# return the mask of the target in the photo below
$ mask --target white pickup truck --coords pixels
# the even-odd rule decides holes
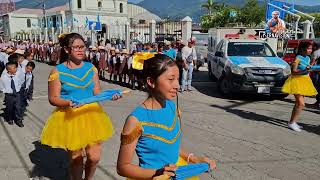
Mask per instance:
[[[281,89],[285,81],[291,73],[290,67],[286,62],[279,58],[265,41],[253,39],[222,39],[217,45],[214,52],[210,51],[208,53],[208,68],[209,76],[218,80],[218,86],[221,93],[225,95],[230,95],[236,92],[253,93],[257,93],[275,95],[280,97],[284,97],[287,95],[282,94]]]

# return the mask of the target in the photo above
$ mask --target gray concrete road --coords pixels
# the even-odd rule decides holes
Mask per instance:
[[[183,147],[193,153],[210,157],[216,160],[218,167],[214,173],[214,178],[221,180],[274,180],[278,179],[285,180],[320,180],[320,130],[319,111],[308,105],[299,120],[305,129],[299,133],[289,130],[286,125],[293,106],[292,96],[282,100],[272,100],[268,97],[254,96],[242,96],[236,99],[226,99],[220,96],[217,91],[215,82],[210,82],[203,67],[200,72],[195,72],[193,85],[194,91],[180,95],[179,100],[183,115]],[[1,119],[0,124],[0,180],[50,179],[63,180],[67,173],[67,154],[62,150],[54,150],[41,146],[38,142],[41,131],[48,117],[54,108],[49,105],[47,98],[47,78],[51,67],[38,63],[36,69],[34,101],[29,106],[25,118],[25,127],[10,126]],[[134,91],[117,102],[107,102],[103,103],[105,110],[111,116],[116,132],[108,142],[104,143],[103,156],[95,177],[96,180],[106,180],[125,179],[118,176],[115,168],[119,144],[119,136],[126,117],[146,96],[144,92]],[[120,87],[102,82],[103,89]],[[203,174],[200,179],[210,179],[209,175]],[[314,103],[313,99],[307,98],[307,104]]]

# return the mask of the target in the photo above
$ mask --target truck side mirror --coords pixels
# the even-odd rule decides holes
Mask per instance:
[[[217,51],[215,54],[215,56],[220,57],[224,57],[224,53],[220,51]]]

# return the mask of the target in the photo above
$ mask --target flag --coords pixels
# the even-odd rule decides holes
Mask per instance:
[[[106,90],[96,95],[89,98],[78,100],[72,100],[75,105],[81,105],[88,104],[96,102],[100,102],[110,100],[112,100],[114,94],[115,96],[116,94],[122,96],[124,94],[126,94],[130,92],[128,91],[122,91],[118,89],[109,89],[111,90]]]
[[[191,164],[183,166],[179,166],[175,172],[175,176],[171,178],[174,180],[182,180],[193,177],[206,172],[209,171],[209,164],[205,163],[199,163],[197,164]]]
[[[86,28],[89,24],[89,20],[87,16],[85,18],[85,26]]]
[[[85,24],[88,25],[89,24],[89,20],[87,16],[85,18]]]

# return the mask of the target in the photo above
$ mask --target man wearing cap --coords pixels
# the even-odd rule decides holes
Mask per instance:
[[[182,79],[182,84],[181,89],[180,91],[182,92],[186,90],[191,92],[192,75],[195,63],[197,59],[196,51],[194,47],[195,41],[195,39],[191,38],[188,41],[188,45],[183,48],[182,51],[183,68]],[[186,87],[187,85],[187,89],[185,89]]]
[[[165,40],[164,43],[165,43],[165,47],[162,53],[170,57],[171,59],[176,60],[176,52],[172,47],[172,45],[170,41]]]

